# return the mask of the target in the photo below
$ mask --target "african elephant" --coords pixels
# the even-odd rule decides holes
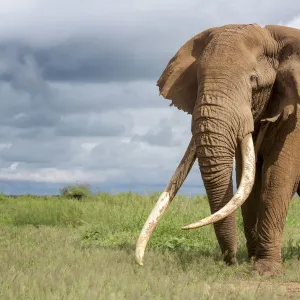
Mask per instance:
[[[249,258],[254,257],[254,269],[260,274],[277,274],[283,271],[281,255],[282,237],[288,206],[299,185],[300,173],[300,157],[297,152],[300,145],[300,60],[300,30],[278,25],[269,25],[262,28],[256,24],[228,25],[206,30],[187,41],[170,61],[158,81],[157,85],[163,98],[172,100],[171,104],[192,115],[192,138],[184,156],[162,195],[161,195],[143,227],[136,245],[136,259],[139,264],[143,264],[144,252],[148,241],[158,221],[178,191],[197,157],[208,198],[212,215],[196,223],[183,227],[189,229],[214,223],[215,233],[226,264],[236,264],[237,240],[235,210],[241,206]],[[236,159],[237,191],[233,196],[232,175],[234,158]]]

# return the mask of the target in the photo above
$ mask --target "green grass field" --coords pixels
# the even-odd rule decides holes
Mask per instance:
[[[298,198],[292,200],[286,223],[284,238],[283,256],[286,274],[280,277],[271,279],[263,279],[251,276],[251,266],[247,261],[240,212],[238,214],[239,245],[239,266],[228,267],[223,264],[212,226],[184,232],[181,227],[209,214],[207,199],[203,197],[187,197],[177,196],[157,227],[146,250],[144,267],[138,266],[134,260],[135,243],[143,223],[157,200],[159,194],[148,196],[140,196],[129,192],[115,195],[101,194],[80,201],[59,197],[40,197],[26,196],[11,198],[0,195],[0,299],[158,299],[287,299],[287,297],[300,297],[300,230],[300,202]]]

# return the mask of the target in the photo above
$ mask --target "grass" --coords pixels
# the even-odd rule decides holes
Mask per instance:
[[[27,196],[12,198],[0,195],[0,299],[228,299],[286,299],[287,294],[296,295],[298,287],[294,282],[300,282],[300,221],[298,214],[300,203],[298,198],[292,200],[284,234],[283,257],[286,272],[284,276],[272,279],[252,278],[250,264],[246,262],[246,252],[240,211],[238,215],[239,249],[238,253],[239,265],[234,267],[228,267],[223,264],[212,226],[184,232],[181,227],[209,214],[209,209],[206,197],[177,197],[163,217],[154,233],[146,250],[144,267],[138,266],[134,260],[135,243],[143,223],[157,200],[158,194],[143,197],[132,193],[123,193],[115,195],[103,193],[85,198],[80,201],[61,197],[39,197]]]

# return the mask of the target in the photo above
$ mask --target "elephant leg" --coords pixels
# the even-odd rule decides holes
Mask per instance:
[[[237,251],[237,235],[236,220],[236,216],[235,212],[227,217],[213,224],[215,233],[222,253],[224,262],[229,265],[233,265],[237,263],[236,255]],[[224,206],[228,202],[225,197],[222,202],[210,202],[211,213],[214,213]],[[230,191],[232,188],[232,181],[231,179],[228,188]]]
[[[221,250],[224,262],[229,265],[233,265],[237,263],[236,255],[237,251],[237,235],[236,220],[236,216],[235,212],[223,219],[213,224],[215,233]],[[233,190],[232,176],[231,172],[228,180],[226,173],[225,179],[222,183],[211,192],[211,197],[209,202],[210,208],[212,214],[216,212],[226,205],[230,199],[226,195],[231,193],[229,192]],[[199,162],[199,156],[198,159]]]
[[[214,223],[214,228],[217,239],[222,252],[223,258],[226,264],[231,265],[233,265],[237,263],[236,255],[237,249],[237,241],[236,224],[236,220],[235,213],[234,213],[229,216],[218,222]],[[213,209],[212,207],[212,213],[216,211],[218,211],[218,209]]]
[[[289,156],[280,156],[275,163],[272,164],[264,163],[262,174],[263,179],[262,188],[262,198],[259,207],[257,230],[257,234],[258,238],[256,252],[256,260],[253,268],[261,275],[275,275],[279,274],[283,271],[281,255],[282,241],[282,237],[289,204],[295,191],[296,178],[292,177],[293,171],[293,167]],[[290,173],[289,173],[285,170],[290,170]]]
[[[251,193],[248,198],[244,203],[241,208],[243,220],[244,232],[246,240],[246,245],[248,253],[248,258],[254,257],[256,249],[257,241],[257,226],[258,210],[261,194],[261,182],[262,162],[260,159],[256,164],[256,172],[254,185]],[[242,162],[239,149],[237,149],[236,154],[236,178],[237,185],[238,187],[241,179]]]
[[[299,184],[297,189],[297,193],[300,198],[300,184]]]

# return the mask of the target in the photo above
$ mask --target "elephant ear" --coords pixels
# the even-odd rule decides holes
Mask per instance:
[[[197,63],[204,49],[213,36],[213,32],[217,31],[218,27],[206,30],[195,36],[186,42],[169,62],[162,74],[157,82],[157,86],[159,87],[160,95],[167,99],[172,100],[170,106],[174,105],[179,109],[191,114],[192,114],[195,104],[197,96],[198,85],[197,78]]]
[[[281,122],[286,121],[290,115],[296,111],[297,104],[300,104],[300,31],[296,29],[277,25],[270,25],[266,27],[270,32],[273,37],[281,47],[278,59],[278,68],[275,82],[273,88],[272,96],[267,113],[266,118],[261,121],[276,122],[281,116]]]

